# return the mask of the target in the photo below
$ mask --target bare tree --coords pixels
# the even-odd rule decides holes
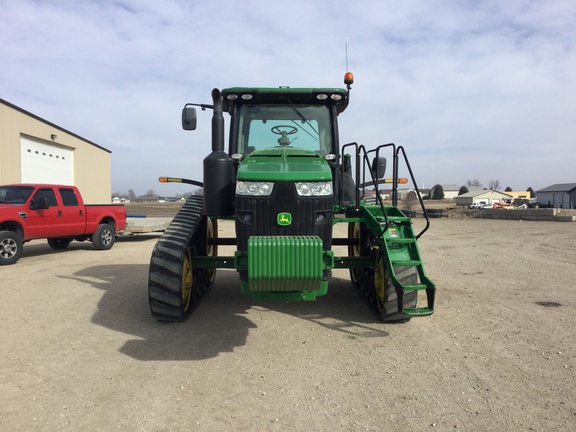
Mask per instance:
[[[129,189],[128,192],[128,197],[131,202],[135,202],[137,200],[137,196],[134,190],[133,189]]]
[[[410,210],[418,203],[418,199],[417,195],[415,191],[411,190],[406,195],[404,199],[404,203],[406,210]]]
[[[496,190],[498,190],[500,186],[500,184],[499,180],[490,180],[489,183],[489,189]]]
[[[469,179],[466,183],[467,186],[470,187],[482,187],[482,183],[478,180],[480,179]]]

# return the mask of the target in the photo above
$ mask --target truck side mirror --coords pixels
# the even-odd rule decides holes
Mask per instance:
[[[30,209],[35,210],[49,209],[48,198],[46,197],[41,197],[39,198],[35,198],[31,200],[30,205]]]
[[[386,170],[386,158],[384,157],[378,157],[373,159],[372,166],[371,168],[373,176],[378,179],[380,179],[384,177]]]
[[[197,120],[196,108],[187,106],[183,108],[182,115],[182,126],[184,130],[196,130]]]

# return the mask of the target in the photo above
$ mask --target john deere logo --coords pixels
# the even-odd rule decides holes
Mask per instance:
[[[292,217],[290,213],[284,212],[277,214],[277,221],[278,225],[282,226],[286,226],[291,225],[292,221]]]

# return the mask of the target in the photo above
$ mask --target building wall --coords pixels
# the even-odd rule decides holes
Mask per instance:
[[[8,103],[0,99],[0,184],[18,183],[22,182],[21,165],[22,167],[20,144],[22,136],[29,137],[47,144],[55,144],[72,149],[74,154],[73,171],[74,185],[78,187],[87,203],[109,203],[111,199],[111,152],[72,133]],[[57,135],[53,140],[52,135]]]
[[[576,191],[571,197],[571,194],[567,192],[541,192],[537,194],[537,202],[541,205],[547,206],[549,205],[555,208],[561,208],[570,209],[576,207]]]
[[[506,191],[503,193],[505,193],[511,196],[513,200],[514,199],[521,198],[530,199],[530,192],[528,191]]]

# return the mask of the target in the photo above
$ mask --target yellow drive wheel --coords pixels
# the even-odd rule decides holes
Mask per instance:
[[[181,287],[181,305],[182,311],[185,315],[190,307],[192,298],[193,276],[192,262],[192,258],[191,253],[189,248],[187,248],[185,254],[182,264]]]

